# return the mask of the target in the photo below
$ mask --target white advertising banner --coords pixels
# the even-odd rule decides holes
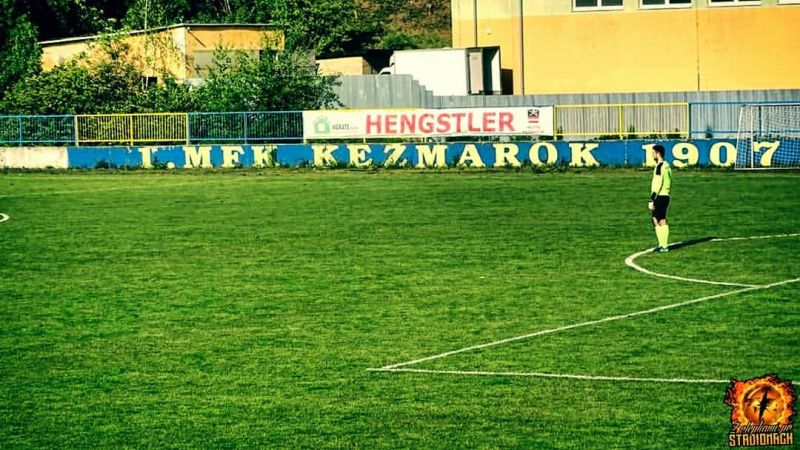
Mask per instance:
[[[403,110],[339,110],[303,111],[304,139],[346,138],[452,136],[507,135],[553,135],[553,107],[510,107],[506,108],[413,109]]]

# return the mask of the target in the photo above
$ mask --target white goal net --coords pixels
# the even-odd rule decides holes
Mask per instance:
[[[794,104],[757,104],[743,105],[740,110],[739,122],[736,147],[737,153],[735,168],[742,169],[800,168],[800,103]]]

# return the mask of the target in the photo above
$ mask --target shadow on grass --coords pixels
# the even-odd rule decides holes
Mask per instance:
[[[717,237],[710,236],[706,237],[688,240],[669,245],[668,248],[671,251],[680,249],[684,247],[695,245],[711,241]]]

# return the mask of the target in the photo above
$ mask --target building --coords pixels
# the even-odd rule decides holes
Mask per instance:
[[[156,80],[166,72],[179,81],[194,81],[201,79],[214,62],[214,51],[219,47],[246,52],[256,58],[264,49],[279,50],[284,49],[284,37],[283,32],[268,24],[178,24],[169,26],[129,32],[121,36],[121,41],[128,45],[127,56],[141,67],[143,77]],[[88,36],[54,40],[41,42],[42,52],[42,69],[48,70],[83,53],[91,55],[102,41],[101,36]]]
[[[361,54],[342,57],[322,58],[317,58],[316,61],[320,75],[339,76],[343,75],[347,76],[370,75],[378,74],[383,69],[389,66],[392,51],[388,50],[368,50]]]
[[[454,47],[499,45],[502,50],[502,68],[512,71],[514,94],[592,93],[799,89],[800,83],[800,0],[452,0],[452,31]]]

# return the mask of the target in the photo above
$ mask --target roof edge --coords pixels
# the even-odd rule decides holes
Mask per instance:
[[[126,32],[120,30],[114,31],[108,34],[123,34],[129,36],[165,31],[180,28],[255,28],[268,30],[279,28],[273,23],[257,23],[253,24],[237,23],[180,23],[170,25],[151,28],[144,30],[133,30]],[[38,42],[40,46],[76,42],[80,42],[96,40],[103,35],[97,34],[94,35],[71,37],[42,41]]]

